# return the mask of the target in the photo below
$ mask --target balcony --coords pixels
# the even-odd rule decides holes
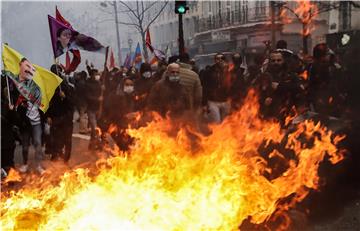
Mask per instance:
[[[262,22],[270,20],[269,11],[267,7],[257,7],[255,8],[243,8],[240,10],[225,11],[220,14],[216,14],[208,17],[199,19],[198,29],[195,33],[203,32],[211,30],[218,29],[234,25],[241,25],[249,23],[258,22]]]

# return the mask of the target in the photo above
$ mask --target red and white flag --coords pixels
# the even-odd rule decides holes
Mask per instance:
[[[112,49],[111,47],[108,53],[107,61],[106,65],[109,71],[111,71],[115,66],[115,61],[114,54]]]

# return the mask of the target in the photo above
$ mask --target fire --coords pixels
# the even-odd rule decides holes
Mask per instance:
[[[109,128],[108,129],[108,133],[111,134],[112,134],[112,133],[117,131],[117,126],[114,124],[110,124]]]
[[[310,189],[318,189],[319,179],[317,172],[320,163],[327,154],[333,165],[343,159],[343,153],[337,149],[336,144],[345,137],[334,137],[331,131],[311,121],[302,122],[293,133],[285,133],[276,121],[264,121],[259,118],[257,99],[254,92],[250,91],[243,107],[229,117],[221,124],[211,126],[211,135],[205,136],[193,131],[191,127],[186,125],[182,126],[179,122],[174,125],[170,120],[157,117],[146,126],[138,129],[128,129],[128,133],[137,140],[130,151],[102,161],[96,170],[84,169],[80,168],[64,174],[58,185],[35,183],[29,187],[2,197],[1,227],[5,230],[24,229],[53,230],[196,230],[210,229],[231,230],[237,229],[242,222],[249,218],[252,224],[261,224],[267,221],[273,216],[282,215],[287,210],[305,198]],[[274,149],[270,154],[263,156],[259,150],[260,145],[269,147],[273,143],[285,142],[285,148],[292,152],[296,158],[290,158],[288,154]],[[287,168],[282,172],[278,173],[267,163],[273,158],[280,158]],[[300,143],[300,136],[309,141],[311,145]]]
[[[316,14],[317,10],[317,8],[316,4],[311,3],[310,0],[297,0],[298,7],[296,8],[294,12],[301,17],[300,18],[300,19],[304,26],[303,32],[302,32],[304,36],[306,36],[310,34],[310,32],[314,30],[315,28],[311,22],[312,22],[313,18]]]
[[[10,182],[21,182],[22,178],[19,172],[12,168],[9,171],[8,175],[4,181],[5,185],[6,184]]]
[[[303,80],[307,80],[309,76],[308,73],[308,72],[306,69],[305,71],[299,74],[299,75]]]
[[[317,16],[318,12],[318,9],[316,4],[311,2],[310,0],[296,0],[297,7],[293,10],[291,10],[287,7],[283,7],[280,12],[280,17],[283,23],[285,24],[289,24],[293,22],[292,18],[288,17],[287,11],[288,13],[289,9],[295,16],[303,25],[303,30],[302,28],[301,35],[302,33],[304,37],[305,36],[309,35],[315,28],[313,24],[312,23],[313,19]]]

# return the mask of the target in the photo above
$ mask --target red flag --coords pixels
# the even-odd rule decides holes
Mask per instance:
[[[146,34],[146,45],[148,48],[153,54],[154,50],[154,49],[151,44],[151,39],[149,29],[147,29]]]
[[[69,70],[70,66],[70,58],[69,51],[66,52],[66,56],[65,69],[68,70]]]
[[[112,70],[115,66],[115,61],[114,54],[112,49],[110,49],[109,56],[107,60],[107,65],[106,63],[108,70]]]
[[[71,25],[61,14],[57,8],[57,5],[56,8],[56,20],[60,21],[62,23],[68,27],[72,29],[73,29]]]
[[[115,60],[113,51],[111,48],[110,59],[110,69],[114,68],[115,66]]]
[[[78,50],[73,49],[66,52],[65,66],[61,64],[62,68],[63,68],[65,73],[68,74],[76,70],[77,66],[80,64],[81,60],[80,51]],[[72,59],[70,63],[70,58],[69,51],[73,54],[73,58]]]

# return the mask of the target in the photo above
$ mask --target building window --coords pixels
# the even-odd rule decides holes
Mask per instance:
[[[231,23],[231,15],[230,8],[227,8],[227,12],[226,17],[227,23]]]
[[[339,11],[340,11],[339,15],[340,19],[340,29],[343,30],[347,30],[351,29],[351,5],[348,3],[350,2],[342,1],[344,2],[340,2],[340,6]]]

